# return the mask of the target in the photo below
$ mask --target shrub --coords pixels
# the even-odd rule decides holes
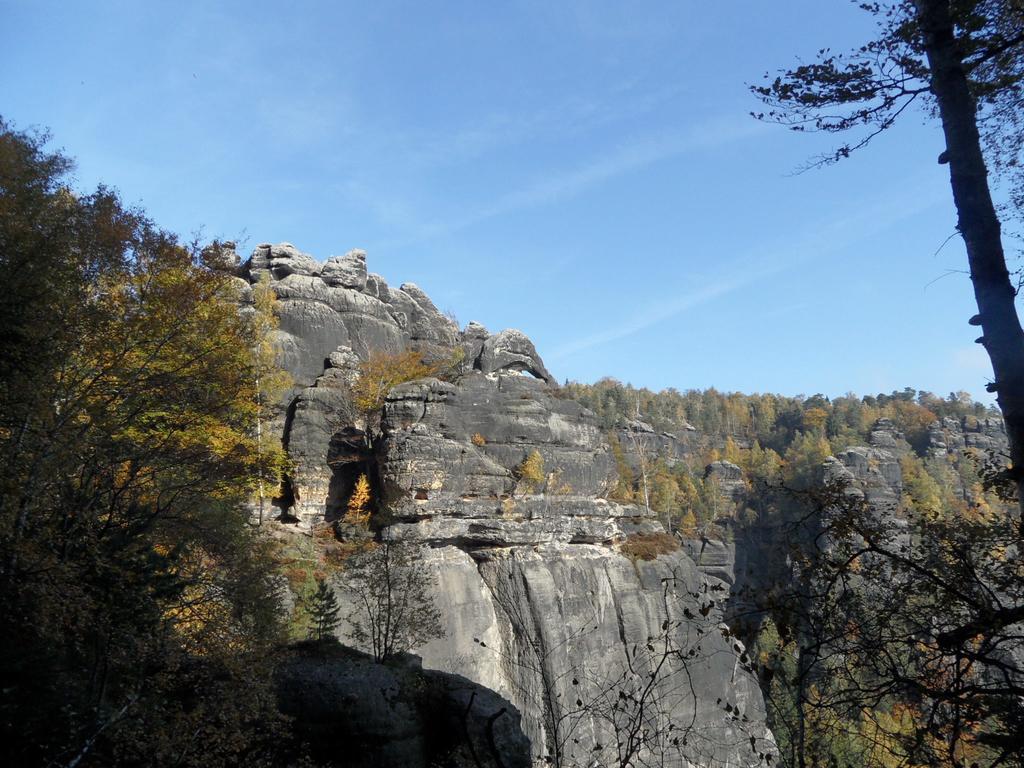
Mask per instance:
[[[370,651],[377,662],[383,662],[397,654],[422,645],[432,639],[444,637],[445,631],[434,598],[436,584],[433,572],[422,560],[422,550],[407,543],[385,540],[352,556],[346,564],[342,585],[350,595],[352,608],[347,617],[350,625],[349,636],[358,647]]]
[[[544,483],[546,477],[544,467],[544,459],[538,450],[534,449],[523,461],[516,469],[515,473],[519,480],[525,484],[529,490],[535,490]]]
[[[432,375],[432,369],[424,362],[420,353],[412,350],[407,350],[399,353],[392,353],[373,351],[366,360],[360,362],[358,376],[352,388],[355,407],[362,413],[366,414],[377,411],[382,407],[388,392],[399,384]]]
[[[292,567],[285,572],[285,576],[292,590],[297,592],[305,585],[310,578],[310,573],[308,569],[300,567]]]
[[[481,447],[485,445],[487,441],[480,433],[476,433],[471,436],[471,441],[474,446]]]
[[[648,534],[634,534],[627,537],[620,547],[621,552],[632,559],[650,561],[661,555],[677,551],[680,547],[679,543],[674,536],[667,533],[650,533]]]
[[[312,534],[315,539],[327,541],[335,539],[335,533],[333,527],[330,525],[325,524],[323,525],[319,525],[314,528]]]
[[[460,347],[439,355],[432,355],[430,361],[425,360],[422,351],[408,350],[397,353],[373,351],[359,365],[358,376],[352,387],[353,401],[358,411],[366,417],[380,411],[389,392],[399,384],[427,377],[436,377],[447,380],[458,376],[465,353]]]
[[[679,530],[682,535],[689,539],[695,539],[698,535],[698,522],[693,510],[687,510],[680,518],[678,524]]]

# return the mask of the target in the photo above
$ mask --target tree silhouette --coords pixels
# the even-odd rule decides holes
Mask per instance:
[[[334,636],[333,631],[339,626],[339,606],[335,593],[328,583],[322,579],[317,579],[317,590],[307,599],[305,607],[309,621],[309,637],[319,643]]]

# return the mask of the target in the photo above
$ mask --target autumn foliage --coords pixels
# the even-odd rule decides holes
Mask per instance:
[[[14,132],[0,121],[0,265],[7,281],[0,303],[6,341],[0,371],[0,589],[0,733],[7,765],[260,764],[248,751],[268,748],[262,738],[277,722],[262,659],[280,632],[271,545],[249,526],[249,507],[262,478],[275,485],[284,460],[280,449],[258,443],[261,335],[253,314],[241,313],[235,277],[203,266],[196,248],[181,244],[105,188],[78,196],[67,189],[68,160],[47,151],[41,137]]]
[[[654,560],[659,556],[677,551],[681,546],[676,538],[670,534],[664,533],[631,534],[620,546],[620,551],[624,554],[633,559],[648,561]]]
[[[400,384],[428,377],[448,378],[456,371],[463,355],[462,349],[448,350],[446,354],[436,355],[428,361],[422,352],[408,349],[397,353],[376,350],[371,352],[366,359],[360,362],[358,376],[352,388],[354,403],[358,411],[366,417],[378,413],[383,406],[387,395],[392,389]]]
[[[366,527],[370,517],[370,506],[372,495],[369,481],[366,474],[360,474],[347,504],[344,523]]]

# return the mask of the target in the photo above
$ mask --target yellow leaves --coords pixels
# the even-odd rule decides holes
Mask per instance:
[[[676,477],[670,471],[665,461],[660,459],[654,464],[653,471],[649,472],[650,478],[650,507],[661,516],[663,520],[667,523],[673,513],[677,511],[680,491]]]
[[[897,400],[889,404],[890,417],[913,445],[927,439],[927,433],[931,424],[937,420],[937,416],[926,408],[912,401]]]
[[[563,480],[563,473],[561,469],[558,469],[548,474],[545,483],[546,493],[554,495],[568,495],[573,493],[573,486],[568,482]]]
[[[253,312],[250,317],[250,328],[255,370],[257,394],[261,404],[272,403],[292,384],[292,377],[278,365],[279,350],[275,340],[275,333],[279,327],[278,300],[268,273],[264,272],[252,289],[253,301]]]
[[[744,453],[729,435],[726,439],[721,455],[721,459],[740,466],[744,460]]]
[[[626,503],[631,503],[635,496],[633,487],[634,481],[634,473],[626,458],[624,450],[616,435],[611,434],[608,438],[616,468],[616,482],[609,494],[609,499]]]
[[[900,458],[900,463],[903,480],[904,492],[902,502],[905,509],[911,507],[923,515],[925,519],[934,520],[943,512],[943,490],[927,471],[922,461],[913,454],[906,454]]]
[[[172,549],[168,544],[162,543],[158,543],[153,545],[153,551],[161,557],[165,558],[171,553]]]
[[[512,496],[505,496],[501,502],[501,513],[504,518],[509,519],[513,519],[515,516],[516,502]]]
[[[206,655],[213,651],[243,650],[244,646],[241,633],[232,620],[232,610],[230,604],[221,598],[211,585],[199,583],[188,586],[179,600],[165,611],[164,618],[172,627],[187,649],[198,655]]]
[[[823,436],[806,433],[802,433],[797,436],[787,449],[784,457],[783,472],[787,485],[799,489],[807,488],[817,482],[820,468],[825,459],[831,454],[831,447],[828,440]]]
[[[534,491],[539,487],[543,485],[546,477],[544,467],[544,459],[537,449],[533,449],[515,470],[516,475],[529,491]]]
[[[689,509],[680,517],[678,525],[680,533],[686,538],[691,539],[697,538],[698,532],[698,521],[693,511]]]
[[[163,618],[187,651],[202,656],[231,652],[240,652],[246,649],[246,628],[239,624],[231,603],[218,580],[223,564],[208,551],[197,549],[174,564],[169,570],[184,584],[183,590],[164,607]],[[174,550],[169,544],[154,544],[154,551],[165,558]]]
[[[857,733],[866,750],[865,763],[882,768],[918,768],[915,764],[910,762],[902,741],[913,735],[916,727],[914,712],[907,706],[895,704],[889,712],[882,710],[866,711],[862,713]]]
[[[276,327],[271,290],[255,292],[262,308],[252,321],[239,312],[234,278],[199,267],[185,250],[167,242],[151,251],[141,251],[121,269],[110,271],[97,278],[91,290],[90,323],[57,375],[66,397],[60,406],[81,437],[102,452],[95,458],[108,462],[109,493],[143,506],[186,504],[203,497],[220,502],[245,500],[260,472],[274,485],[285,458],[278,447],[261,450],[257,442],[260,390],[275,379],[271,331]],[[176,513],[190,516],[194,510],[184,507]]]
[[[406,382],[435,375],[438,370],[437,365],[430,365],[425,362],[421,353],[411,350],[396,353],[378,351],[371,352],[368,358],[360,363],[358,377],[352,388],[355,406],[362,413],[367,415],[380,410],[383,406],[386,396],[394,387]]]
[[[365,527],[368,523],[370,516],[371,488],[367,477],[364,473],[360,474],[348,503],[344,519],[344,523]]]
[[[819,407],[812,407],[804,411],[802,418],[803,427],[806,431],[814,433],[823,433],[824,429],[829,417],[828,411]]]

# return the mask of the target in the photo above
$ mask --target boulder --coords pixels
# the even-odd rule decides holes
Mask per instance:
[[[324,265],[321,272],[322,280],[329,285],[342,287],[362,291],[366,288],[368,278],[366,262],[366,254],[364,250],[354,249],[342,256],[331,256]]]
[[[554,377],[549,373],[530,339],[520,331],[515,329],[508,329],[489,337],[484,341],[475,367],[486,374],[495,373],[500,371],[529,373],[551,385],[557,385]]]
[[[385,303],[390,303],[390,290],[384,278],[376,274],[368,273],[366,284],[363,291]]]
[[[319,275],[322,266],[313,257],[300,251],[290,243],[283,243],[272,245],[264,243],[256,246],[247,264],[249,272],[257,276],[260,271],[269,270],[273,278],[279,280],[293,274],[304,275]]]

